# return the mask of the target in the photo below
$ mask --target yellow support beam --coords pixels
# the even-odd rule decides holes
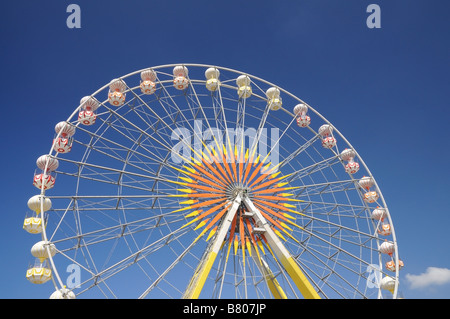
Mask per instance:
[[[237,195],[224,220],[217,231],[216,235],[211,243],[208,247],[209,250],[206,255],[204,259],[201,260],[190,282],[183,295],[183,299],[195,299],[199,298],[201,292],[211,269],[223,243],[237,211],[242,200],[240,195]]]
[[[275,277],[270,269],[269,265],[265,262],[257,252],[256,248],[252,248],[253,252],[252,255],[255,262],[261,274],[262,274],[269,289],[275,299],[287,299],[287,297],[281,286]]]
[[[301,270],[296,262],[293,257],[287,257],[281,256],[280,260],[285,269],[296,285],[302,294],[305,299],[321,299],[319,295],[306,277]]]
[[[248,209],[254,214],[253,218],[258,221],[265,230],[264,235],[267,241],[268,247],[270,247],[274,254],[279,260],[305,299],[321,299],[319,295],[307,278],[303,273],[295,260],[279,239],[259,210],[254,205],[248,197],[244,197],[244,202]]]
[[[224,241],[234,218],[242,201],[243,201],[249,210],[255,214],[253,216],[265,230],[264,236],[268,247],[276,258],[280,261],[287,273],[298,288],[305,299],[320,299],[319,295],[302,271],[296,261],[287,250],[261,213],[253,204],[248,197],[242,198],[240,193],[235,199],[227,213],[224,220],[212,237],[209,237],[212,241],[208,247],[208,251],[200,262],[190,282],[183,295],[185,299],[198,299]],[[265,280],[274,298],[283,299],[287,297],[281,286],[276,279],[265,261],[259,257],[259,255],[252,246],[249,250],[253,250],[250,255],[254,260]],[[244,245],[241,249],[245,249]],[[231,241],[229,247],[231,247]]]

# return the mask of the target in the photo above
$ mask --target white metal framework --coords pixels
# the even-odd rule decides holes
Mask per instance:
[[[67,120],[60,124],[46,161],[40,160],[41,175],[35,173],[35,184],[40,190],[39,196],[28,201],[34,217],[27,217],[24,227],[27,231],[40,233],[42,245],[34,249],[33,255],[40,256],[39,265],[29,269],[28,280],[39,283],[51,280],[59,297],[114,298],[378,298],[397,296],[400,261],[392,220],[382,194],[365,163],[343,135],[316,110],[294,95],[263,79],[228,68],[197,64],[171,64],[139,70],[116,79],[82,100]],[[39,276],[40,269],[51,270],[51,276]]]

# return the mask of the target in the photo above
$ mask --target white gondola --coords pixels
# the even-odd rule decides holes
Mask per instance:
[[[35,195],[29,199],[27,204],[29,208],[30,209],[38,214],[47,211],[52,207],[52,203],[50,199],[42,195]]]
[[[267,102],[270,108],[270,109],[275,111],[280,109],[282,106],[282,100],[280,96],[280,91],[279,89],[275,87],[270,87],[266,92]]]
[[[394,288],[395,290],[396,283],[395,279],[389,276],[386,276],[381,279],[380,286],[381,289],[391,291],[389,292],[394,293]]]
[[[318,132],[322,137],[322,146],[325,148],[331,149],[331,148],[335,147],[337,142],[332,133],[333,129],[332,126],[328,125],[329,124],[325,124],[320,127]]]
[[[395,252],[395,247],[393,243],[388,241],[385,241],[380,245],[379,250],[381,253],[386,254],[390,256]]]
[[[96,111],[100,104],[96,99],[90,96],[86,96],[81,99],[80,104],[80,110],[78,116],[78,120],[81,124],[89,126],[94,124],[96,120],[97,114],[96,116]]]
[[[373,210],[371,215],[373,219],[380,221],[383,221],[385,217],[386,219],[387,214],[386,210],[384,208],[378,207]]]
[[[33,180],[33,184],[36,188],[41,189],[47,190],[53,188],[55,184],[55,176],[48,174],[35,172]]]
[[[393,272],[396,272],[397,269],[397,265],[396,265],[394,260],[391,260],[385,263],[385,265],[386,269]],[[401,270],[404,266],[404,264],[402,260],[399,260],[398,263],[398,269]]]
[[[26,277],[29,282],[36,284],[43,284],[51,280],[52,276],[52,271],[50,267],[48,266],[46,262],[40,262],[38,258],[34,265],[29,267],[26,272]]]
[[[206,87],[209,91],[213,91],[212,92],[217,90],[220,84],[219,78],[220,74],[220,71],[216,68],[211,67],[213,68],[209,68],[205,71],[206,83]]]
[[[156,90],[156,86],[155,81],[157,76],[156,75],[155,71],[151,69],[147,69],[149,70],[142,71],[141,74],[141,79],[140,88],[142,93],[146,95],[150,95],[154,93]]]
[[[41,233],[43,229],[43,225],[45,218],[44,219],[40,216],[33,212],[34,213],[28,214],[30,215],[27,214],[24,220],[23,227],[24,230],[31,234],[39,234]]]
[[[307,112],[308,108],[306,104],[300,103],[295,106],[293,112],[294,110],[294,113],[297,117],[297,125],[300,127],[307,127],[309,126],[311,122],[311,118],[307,115]]]
[[[56,176],[53,172],[59,165],[58,159],[48,156],[50,155],[42,155],[37,159],[36,164],[38,168],[35,172],[33,180],[33,184],[36,188],[41,189],[47,190],[53,188],[55,184]]]
[[[188,69],[184,66],[175,66],[173,70],[173,77],[174,75],[173,83],[174,87],[178,90],[186,90],[189,85],[189,80],[187,79],[188,73]]]
[[[364,177],[360,179],[358,183],[361,188],[362,188],[366,191],[364,195],[364,201],[368,203],[372,203],[376,202],[379,198],[377,191],[370,191],[370,189],[374,184],[374,180],[370,177],[364,176]]]
[[[36,164],[38,168],[44,171],[44,170],[48,172],[55,171],[59,166],[59,161],[55,158],[52,157],[47,154],[41,156],[37,159]]]
[[[59,122],[55,127],[56,136],[53,141],[53,148],[56,152],[61,153],[67,153],[71,150],[73,142],[73,136],[75,133],[76,128],[71,124],[66,122]]]
[[[391,235],[392,231],[390,224],[384,220],[386,219],[387,213],[385,209],[378,206],[378,207],[373,210],[371,214],[371,217],[375,220],[379,221],[380,223],[377,227],[377,231],[379,235],[386,236],[387,236]]]
[[[378,234],[383,236],[387,236],[391,235],[392,231],[391,227],[389,223],[383,222],[378,228],[377,230]]]
[[[49,251],[52,258],[56,253],[56,248],[54,244],[49,242],[43,241],[39,241],[33,245],[31,249],[31,253],[34,257],[39,259],[41,263],[44,262],[45,259],[49,258]]]
[[[61,153],[67,153],[71,151],[73,143],[73,140],[70,138],[57,137],[59,138],[55,138],[53,142],[53,148],[56,152]]]
[[[238,87],[238,96],[241,98],[245,98],[243,99],[250,97],[252,93],[252,89],[250,85],[252,83],[251,82],[250,78],[246,75],[241,75],[236,79],[236,83]]]
[[[341,153],[341,159],[348,162],[345,166],[345,171],[349,174],[354,174],[358,172],[360,167],[358,163],[354,160],[356,153],[353,149],[344,149]]]
[[[64,286],[64,287],[58,290],[57,290],[51,294],[49,299],[76,299],[76,297],[73,291],[68,289]]]
[[[113,79],[110,83],[109,85],[108,100],[111,105],[115,106],[119,106],[123,105],[126,99],[126,94],[125,92],[126,88],[126,84],[123,80],[119,79]]]

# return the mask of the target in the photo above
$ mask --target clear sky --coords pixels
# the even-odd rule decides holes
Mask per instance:
[[[1,130],[3,181],[0,187],[2,195],[2,244],[0,249],[2,277],[0,298],[34,298],[43,291],[25,280],[26,267],[31,260],[30,249],[33,242],[22,227],[27,201],[36,192],[31,184],[37,157],[49,151],[55,124],[70,115],[82,96],[89,95],[114,78],[145,67],[174,63],[200,63],[218,65],[243,71],[270,81],[291,92],[311,105],[335,125],[357,150],[377,180],[392,215],[399,245],[400,258],[406,263],[401,273],[400,290],[405,298],[450,298],[450,214],[448,202],[450,172],[447,167],[449,162],[450,38],[450,2],[446,0],[387,0],[207,1],[46,0],[42,1],[9,1],[2,4],[0,65],[3,120]],[[81,7],[81,29],[68,29],[66,8],[73,2]],[[381,28],[369,29],[366,24],[368,4],[381,6]]]

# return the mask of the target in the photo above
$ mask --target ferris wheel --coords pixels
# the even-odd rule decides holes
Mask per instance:
[[[33,184],[38,190],[28,201],[29,212],[25,218],[23,228],[39,238],[30,250],[35,262],[29,266],[25,277],[34,284],[48,283],[50,298],[396,298],[398,294],[400,260],[392,219],[380,189],[361,157],[340,132],[315,109],[291,93],[261,78],[228,68],[198,64],[171,64],[139,70],[115,79],[81,100],[67,119],[56,124],[53,142],[49,140],[50,151],[37,158]]]

